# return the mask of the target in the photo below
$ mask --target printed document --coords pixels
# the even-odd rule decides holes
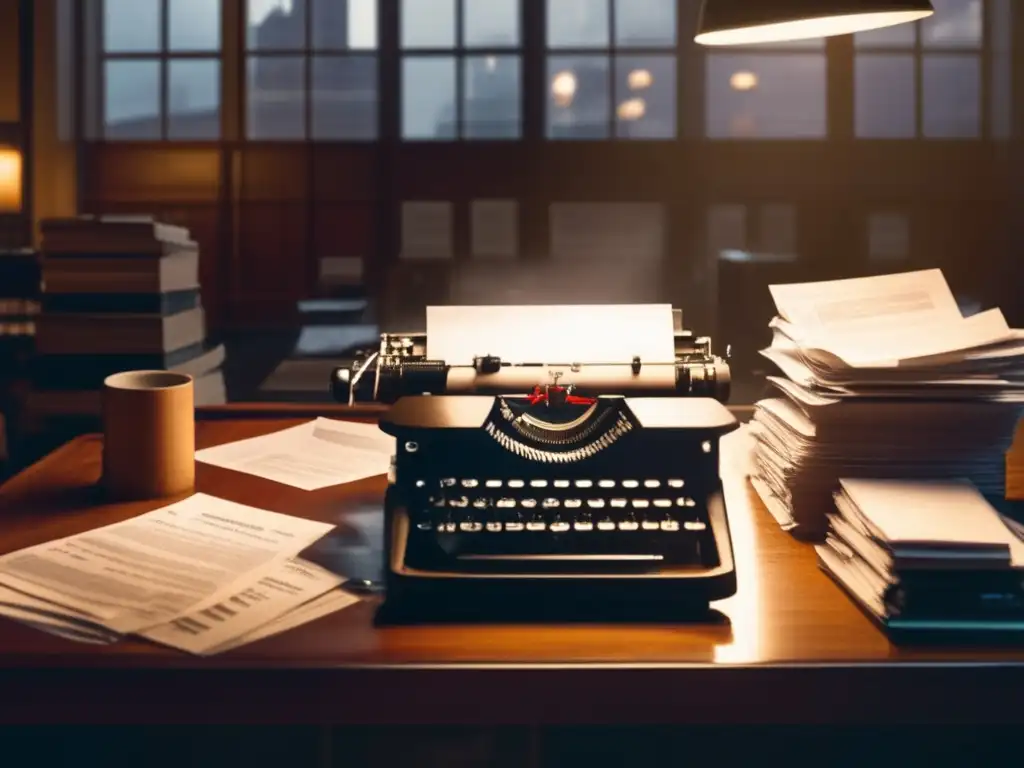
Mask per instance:
[[[674,329],[672,307],[668,304],[622,305],[427,306],[427,355],[429,359],[442,360],[451,365],[471,365],[474,357],[491,355],[513,364],[629,364],[636,355],[646,362],[670,363],[675,361]]]
[[[274,569],[255,582],[228,596],[205,602],[170,623],[158,626],[142,633],[147,639],[196,654],[205,655],[217,652],[220,646],[241,637],[338,586],[345,579],[300,558],[278,563]]]
[[[931,269],[919,271],[851,279],[769,286],[778,314],[801,331],[825,335],[838,332],[865,331],[887,333],[897,328],[929,327],[962,319],[962,314],[941,270]]]
[[[72,609],[74,615],[85,614],[104,627],[119,633],[136,633],[184,615],[198,603],[233,594],[240,582],[251,583],[283,560],[291,558],[335,527],[331,524],[316,522],[242,505],[203,494],[195,496],[123,522],[0,556],[0,585]]]
[[[376,424],[360,423],[319,418],[313,421],[287,429],[198,451],[195,460],[208,464],[241,472],[310,491],[388,473],[395,444],[394,438],[382,432]]]
[[[281,633],[338,611],[360,602],[360,597],[342,589],[334,589],[296,608],[249,633],[233,639],[212,650],[211,653],[220,653]]]

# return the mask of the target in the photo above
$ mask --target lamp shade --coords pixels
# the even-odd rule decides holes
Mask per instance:
[[[916,21],[934,14],[930,0],[704,0],[695,43],[711,46],[746,45],[842,35]]]

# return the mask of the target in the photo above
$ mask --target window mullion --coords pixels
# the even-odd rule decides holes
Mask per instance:
[[[170,91],[169,82],[170,71],[169,62],[170,43],[169,36],[169,6],[170,0],[161,0],[160,6],[159,35],[160,33],[159,74],[160,102],[159,113],[160,139],[165,141],[169,138],[170,106],[170,100],[169,95]]]

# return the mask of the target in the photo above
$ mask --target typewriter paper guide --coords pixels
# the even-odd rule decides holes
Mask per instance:
[[[427,358],[434,360],[443,360],[450,365],[471,365],[475,356],[495,356],[513,364],[531,363],[552,364],[628,364],[638,355],[643,363],[673,363],[675,359],[674,331],[672,307],[668,304],[643,305],[453,306],[431,306],[427,308]]]

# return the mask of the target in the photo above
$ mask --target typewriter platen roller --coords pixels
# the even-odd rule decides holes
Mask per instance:
[[[390,404],[407,395],[436,394],[478,394],[497,395],[509,392],[529,392],[553,382],[570,387],[579,395],[616,394],[651,397],[668,396],[709,397],[724,403],[729,399],[731,379],[727,360],[713,353],[710,339],[683,329],[680,310],[674,310],[674,359],[670,362],[644,360],[642,356],[632,354],[614,362],[591,363],[585,360],[548,360],[543,363],[505,359],[482,350],[470,363],[454,364],[449,361],[428,359],[426,332],[382,334],[379,348],[360,352],[350,366],[334,369],[330,388],[335,400],[346,403],[375,402]]]
[[[717,401],[707,398],[584,397],[549,388],[544,395],[402,397],[381,420],[381,429],[396,437],[396,454],[386,502],[387,600],[430,601],[497,599],[584,599],[585,595],[632,600],[655,600],[706,608],[708,602],[732,595],[736,584],[730,535],[719,475],[719,437],[737,427],[734,417]]]

